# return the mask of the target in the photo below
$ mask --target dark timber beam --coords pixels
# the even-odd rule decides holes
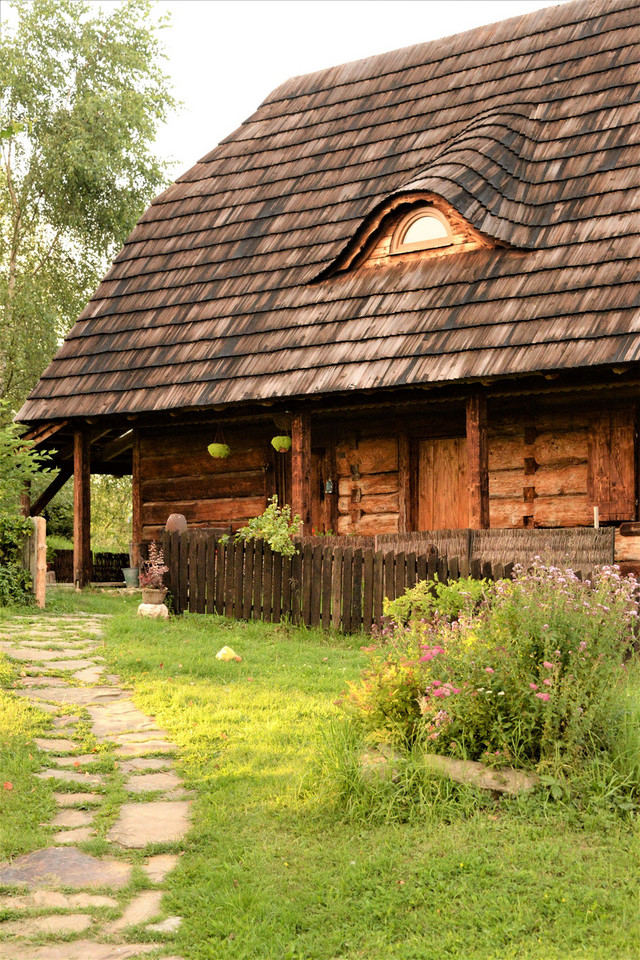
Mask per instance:
[[[56,478],[54,479],[30,508],[30,516],[39,516],[56,494],[64,485],[71,476],[72,472],[71,468],[61,468]]]
[[[35,427],[26,432],[22,439],[26,441],[31,442],[35,445],[39,445],[57,433],[67,425],[68,421],[61,421],[63,422],[53,424],[49,423]]]
[[[301,534],[310,534],[311,522],[311,444],[310,417],[308,411],[293,414],[291,424],[292,451],[292,478],[291,501],[292,515],[298,514],[303,522]]]
[[[132,465],[132,567],[139,567],[140,563],[140,543],[142,539],[142,523],[141,518],[142,512],[140,466],[140,441],[139,430],[134,430]]]
[[[134,434],[133,430],[129,430],[126,434],[115,439],[104,446],[101,455],[102,461],[108,461],[118,456],[126,450],[132,448],[134,441]]]
[[[466,427],[469,497],[469,527],[473,529],[488,529],[490,525],[489,512],[488,446],[487,433],[487,412],[486,397],[482,394],[475,394],[466,400]]]
[[[77,588],[89,585],[91,578],[90,521],[90,445],[88,433],[84,430],[80,429],[74,432],[74,582]]]

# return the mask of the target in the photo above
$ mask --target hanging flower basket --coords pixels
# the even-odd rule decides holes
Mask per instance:
[[[287,436],[276,436],[271,440],[271,444],[277,452],[281,453],[285,453],[291,449],[292,443],[291,437]]]
[[[230,448],[227,444],[214,442],[208,445],[208,453],[215,459],[223,459],[229,457],[231,452]]]

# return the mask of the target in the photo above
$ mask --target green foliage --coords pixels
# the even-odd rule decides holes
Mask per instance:
[[[20,498],[26,486],[44,469],[46,477],[50,472],[44,467],[48,459],[46,455],[35,452],[32,448],[32,444],[26,443],[20,437],[21,429],[9,420],[6,402],[0,401],[0,516],[4,515],[19,516]]]
[[[263,514],[250,520],[248,525],[237,531],[236,540],[264,539],[275,552],[291,557],[296,551],[293,539],[300,531],[301,521],[298,515],[291,517],[291,508],[287,504],[283,507],[278,507],[278,498],[274,495],[270,499],[267,507]]]
[[[622,577],[615,568],[603,568],[594,584],[578,580],[570,570],[548,567],[536,560],[530,573],[521,569],[513,579],[482,588],[487,598],[480,608],[453,621],[435,608],[430,618],[389,629],[382,642],[369,650],[371,662],[358,683],[353,683],[343,705],[366,739],[407,748],[419,742],[431,751],[501,765],[514,763],[549,771],[575,772],[596,757],[612,758],[624,752],[618,741],[622,713],[626,716],[627,742],[638,743],[640,709],[625,710],[622,698],[629,663],[633,663],[634,626],[639,612],[636,580]],[[640,779],[636,778],[629,788],[640,791]]]
[[[167,78],[158,65],[161,50],[149,0],[123,0],[108,14],[95,5],[76,0],[12,0],[18,17],[15,29],[5,22],[0,40],[0,350],[0,394],[18,406],[41,373],[112,259],[152,196],[163,185],[164,169],[149,149],[159,126],[174,103],[168,92]]]
[[[31,575],[22,567],[22,550],[25,539],[31,532],[33,528],[30,520],[15,516],[0,514],[0,606],[29,603],[32,599],[29,589],[31,585]]]
[[[91,541],[93,549],[114,552],[128,552],[132,533],[132,485],[131,477],[114,477],[106,475],[96,475],[91,478]]]
[[[392,601],[385,598],[383,608],[385,617],[397,625],[404,625],[412,621],[426,619],[436,612],[455,620],[463,613],[470,615],[485,596],[487,587],[487,580],[475,580],[469,577],[447,583],[438,582],[437,578],[433,581],[421,581],[398,598]]]

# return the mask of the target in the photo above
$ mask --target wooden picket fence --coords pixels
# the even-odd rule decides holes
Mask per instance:
[[[418,552],[332,546],[303,542],[299,552],[289,558],[274,552],[263,541],[225,542],[206,531],[188,531],[184,533],[165,533],[163,543],[165,561],[169,568],[168,581],[176,612],[213,613],[237,619],[278,622],[287,617],[292,622],[350,633],[369,632],[382,616],[384,598],[394,599],[418,581],[437,578],[443,582],[469,576],[498,579],[511,574],[514,565],[452,558],[439,554],[435,545]]]

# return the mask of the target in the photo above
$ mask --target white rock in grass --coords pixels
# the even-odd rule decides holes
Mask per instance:
[[[141,603],[138,607],[137,612],[139,616],[152,618],[155,619],[169,619],[169,610],[165,603],[159,604],[149,604]]]

